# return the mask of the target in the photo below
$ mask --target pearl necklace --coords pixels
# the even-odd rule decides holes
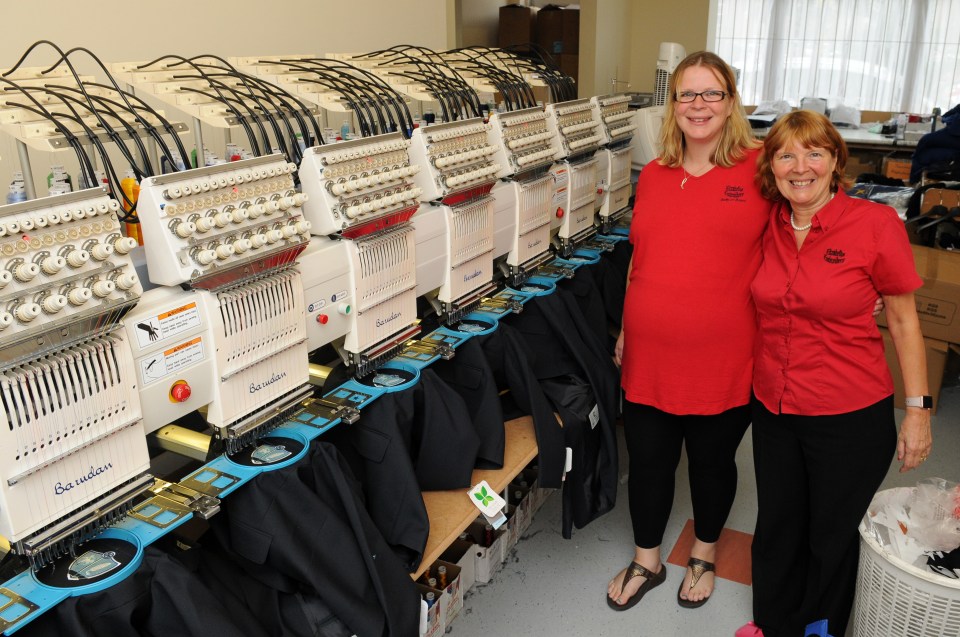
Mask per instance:
[[[808,231],[812,226],[812,220],[804,226],[797,226],[795,222],[794,212],[791,212],[790,217],[790,224],[793,229],[798,232]]]

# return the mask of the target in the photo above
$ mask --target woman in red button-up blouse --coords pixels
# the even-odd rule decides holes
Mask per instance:
[[[908,406],[898,439],[893,408],[893,385],[884,355],[882,339],[871,313],[878,293],[884,300],[890,333],[896,348],[908,397],[928,394],[924,346],[912,293],[921,286],[904,227],[893,208],[847,196],[843,191],[847,148],[828,118],[810,111],[797,111],[779,119],[766,138],[759,162],[758,182],[764,195],[776,201],[763,242],[763,263],[751,287],[758,314],[759,335],[755,352],[753,434],[758,493],[758,520],[753,546],[754,619],[766,637],[802,635],[805,624],[827,618],[831,634],[844,635],[852,603],[858,558],[858,525],[888,469],[895,447],[904,471],[924,461],[931,448],[929,409]]]

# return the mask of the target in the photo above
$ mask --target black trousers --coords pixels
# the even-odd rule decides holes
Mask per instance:
[[[660,546],[673,503],[676,471],[682,448],[686,445],[696,537],[704,542],[716,542],[728,516],[736,493],[737,483],[736,451],[750,422],[750,406],[745,405],[714,415],[673,415],[650,406],[624,401],[623,414],[625,440],[629,454],[629,499],[635,544],[643,549]]]
[[[776,415],[754,400],[753,443],[758,495],[758,519],[752,550],[754,621],[763,629],[765,637],[802,636],[807,623],[827,618],[831,635],[844,635],[852,606],[859,555],[858,526],[890,466],[897,439],[892,396],[868,407],[851,413],[827,416]]]

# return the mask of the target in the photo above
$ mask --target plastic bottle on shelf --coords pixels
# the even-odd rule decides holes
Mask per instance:
[[[73,189],[73,184],[70,176],[62,165],[53,165],[50,172],[47,177],[47,183],[48,189],[56,190],[58,195],[66,192],[71,192]],[[54,188],[55,184],[63,184],[63,186]]]
[[[14,182],[10,184],[8,193],[6,199],[6,203],[9,204],[17,203],[28,200],[24,187],[21,183]]]

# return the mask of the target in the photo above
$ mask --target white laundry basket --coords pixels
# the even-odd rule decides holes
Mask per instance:
[[[865,525],[860,524],[861,548],[852,625],[854,637],[941,637],[960,636],[960,581],[916,567],[895,556],[887,554],[876,540],[867,533]]]

